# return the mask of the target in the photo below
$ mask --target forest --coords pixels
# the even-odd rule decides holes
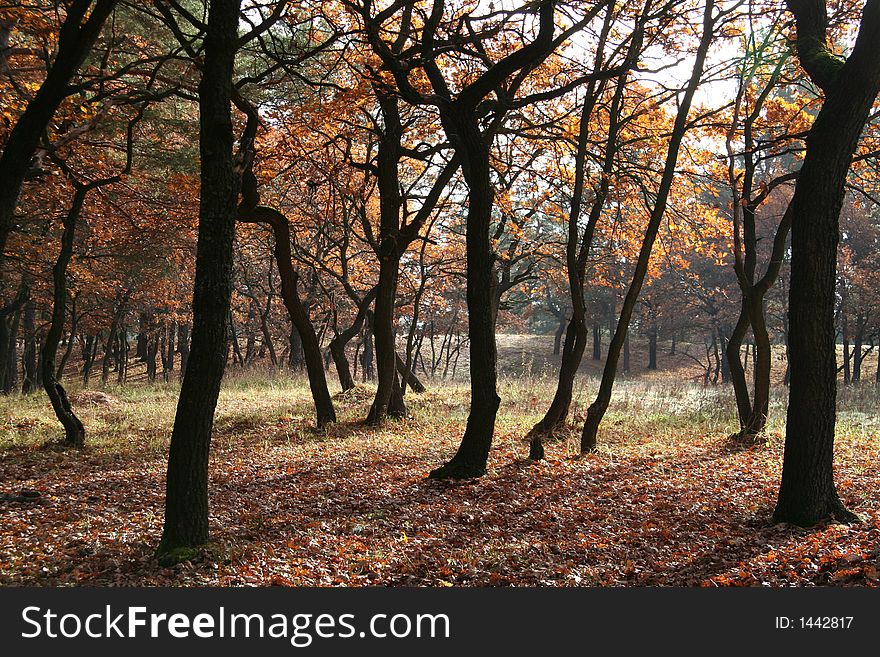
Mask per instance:
[[[880,580],[880,118],[880,0],[0,0],[0,585],[571,586],[876,586]]]

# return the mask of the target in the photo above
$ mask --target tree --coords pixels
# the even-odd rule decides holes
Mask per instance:
[[[568,232],[566,246],[566,268],[572,312],[565,332],[557,387],[552,401],[544,416],[529,432],[530,446],[529,459],[537,460],[544,458],[543,437],[554,433],[566,421],[573,396],[574,381],[587,344],[585,289],[586,269],[595,233],[609,194],[616,155],[619,148],[618,135],[621,126],[628,71],[635,65],[643,44],[644,23],[648,6],[636,20],[636,25],[613,91],[607,118],[608,124],[603,156],[598,164],[599,176],[594,188],[586,224],[581,231],[580,223],[586,180],[588,150],[597,122],[594,113],[605,88],[602,80],[592,79],[588,85],[581,111],[576,144],[575,171],[568,214]],[[614,7],[609,5],[598,40],[594,68],[598,72],[605,64],[607,40],[614,22]]]
[[[210,4],[199,93],[201,184],[196,266],[193,299],[193,328],[187,368],[183,378],[171,440],[167,472],[164,529],[157,553],[161,563],[172,563],[190,558],[196,547],[205,543],[208,537],[208,459],[214,414],[226,360],[226,336],[232,286],[231,278],[239,180],[234,170],[231,106],[233,69],[238,43],[240,0],[213,0]]]
[[[857,519],[840,501],[833,478],[837,375],[834,318],[839,217],[843,201],[847,175],[862,132],[880,88],[880,0],[866,1],[855,45],[846,59],[834,54],[827,41],[828,17],[824,0],[787,0],[787,7],[795,18],[797,55],[801,65],[815,85],[823,91],[825,99],[806,139],[806,151],[788,210],[791,214],[791,278],[789,294],[789,349],[791,369],[782,478],[773,521],[809,526],[829,517],[848,523]]]
[[[395,13],[389,9],[374,15],[372,1],[350,5],[360,17],[369,43],[393,77],[397,91],[409,104],[435,107],[446,135],[460,163],[468,191],[466,233],[468,330],[470,343],[471,405],[465,432],[458,450],[449,462],[429,473],[431,478],[467,478],[484,475],[494,430],[495,418],[500,401],[497,391],[495,328],[493,306],[493,253],[490,238],[494,193],[491,180],[490,147],[508,112],[515,107],[524,107],[536,98],[516,98],[529,76],[557,47],[601,10],[602,4],[590,8],[586,17],[554,38],[555,2],[547,0],[534,7],[508,11],[508,16],[538,12],[538,24],[532,39],[493,62],[485,43],[490,37],[480,33],[478,19],[471,17],[466,20],[447,19],[444,0],[434,0],[414,47],[394,50],[383,37],[384,25]],[[449,44],[456,44],[459,54],[474,61],[483,71],[469,75],[465,84],[449,79],[455,67],[440,64],[456,51]],[[413,15],[408,3],[401,3],[392,9],[406,8],[399,18],[406,25]],[[418,70],[431,92],[420,88],[411,75]],[[493,34],[497,30],[490,19],[486,33]],[[464,70],[475,68],[463,62]]]
[[[32,159],[48,126],[60,104],[72,91],[69,83],[90,51],[101,32],[104,23],[117,4],[116,0],[76,0],[68,5],[58,36],[58,50],[43,82],[10,132],[0,156],[0,265],[2,265],[9,234],[13,230],[15,213],[25,179],[32,166]],[[6,371],[7,349],[0,349],[0,371]],[[2,269],[0,269],[0,283],[2,283]]]
[[[667,146],[666,156],[662,176],[653,201],[648,222],[631,281],[622,305],[618,321],[608,351],[599,390],[595,399],[588,409],[581,436],[581,452],[596,450],[598,429],[610,402],[619,359],[628,332],[630,320],[647,273],[652,250],[665,211],[675,175],[679,151],[683,139],[690,125],[688,118],[693,98],[700,84],[707,55],[715,36],[715,29],[725,13],[720,11],[716,16],[714,0],[707,0],[704,7],[702,22],[702,33],[696,52],[691,75],[683,91]]]

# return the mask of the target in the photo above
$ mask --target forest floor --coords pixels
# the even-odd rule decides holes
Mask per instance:
[[[695,586],[876,585],[880,579],[880,422],[877,411],[880,390],[871,383],[841,390],[835,474],[842,498],[864,521],[854,526],[830,524],[807,530],[770,523],[782,462],[783,397],[774,398],[771,427],[761,443],[743,450],[726,441],[735,424],[729,388],[653,379],[621,381],[601,433],[599,454],[576,459],[578,428],[548,446],[548,460],[530,464],[522,438],[546,406],[553,391],[552,376],[501,380],[502,403],[487,475],[477,480],[454,483],[426,480],[427,472],[453,454],[467,418],[467,390],[461,385],[428,380],[430,392],[408,396],[412,418],[373,430],[359,424],[369,407],[371,388],[361,386],[336,399],[341,421],[323,433],[314,432],[306,382],[280,375],[229,376],[220,397],[210,466],[211,542],[195,560],[162,569],[152,556],[161,531],[165,462],[178,388],[176,384],[134,385],[106,390],[108,396],[73,390],[73,400],[88,429],[88,446],[79,452],[51,446],[60,433],[43,394],[0,398],[0,585],[534,585]],[[573,416],[581,419],[596,381],[585,379]],[[34,500],[20,501],[21,490],[39,492]]]

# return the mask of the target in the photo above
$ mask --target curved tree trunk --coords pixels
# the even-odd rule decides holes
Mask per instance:
[[[713,18],[714,0],[706,0],[703,18],[703,29],[692,72],[679,106],[667,149],[667,154],[661,179],[634,271],[608,351],[598,394],[588,410],[581,437],[581,452],[596,450],[598,429],[610,403],[618,363],[623,344],[626,339],[632,314],[647,273],[649,260],[666,207],[674,176],[680,145],[688,127],[687,120],[693,97],[699,85],[709,47],[712,42],[715,23]]]
[[[579,234],[579,223],[584,192],[590,119],[598,99],[598,90],[595,84],[590,84],[581,114],[572,199],[569,210],[566,260],[572,315],[566,333],[556,391],[550,406],[542,419],[534,425],[527,436],[530,440],[529,459],[538,460],[544,458],[543,437],[555,433],[566,421],[572,401],[574,382],[585,352],[588,336],[584,298],[586,267],[596,228],[609,193],[611,176],[618,147],[617,140],[620,110],[622,106],[628,76],[624,74],[618,79],[609,114],[611,118],[606,142],[602,172],[583,234]],[[611,15],[609,11],[603,34],[607,35]],[[602,63],[597,60],[596,68]]]
[[[742,307],[736,324],[728,341],[725,353],[730,373],[731,380],[734,390],[738,416],[741,429],[747,426],[752,410],[752,405],[745,372],[741,356],[742,344],[750,325],[747,300],[744,296],[742,303]]]
[[[72,256],[76,224],[88,189],[81,186],[75,194],[72,206],[65,219],[60,252],[53,268],[53,279],[54,289],[51,322],[41,352],[42,382],[51,402],[54,411],[65,432],[64,443],[72,447],[83,447],[85,443],[85,427],[73,411],[65,390],[61,383],[56,377],[55,358],[65,322],[67,295],[67,267]]]
[[[343,391],[349,390],[356,387],[352,375],[350,365],[345,352],[346,345],[361,332],[364,322],[369,313],[369,306],[374,301],[376,294],[375,286],[360,301],[356,318],[350,327],[336,335],[329,343],[329,347]]]
[[[265,206],[257,206],[250,209],[240,205],[238,213],[238,220],[243,223],[269,224],[275,237],[274,253],[281,280],[281,293],[285,307],[302,343],[304,357],[316,413],[316,424],[319,429],[336,420],[336,416],[327,384],[322,355],[318,339],[308,314],[298,294],[298,273],[293,269],[290,246],[290,230],[287,217],[276,209]]]

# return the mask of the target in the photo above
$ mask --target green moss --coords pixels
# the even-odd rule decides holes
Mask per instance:
[[[160,566],[167,567],[173,566],[186,561],[189,561],[196,557],[199,551],[197,548],[184,546],[169,548],[165,548],[161,543],[157,550],[156,555]]]

